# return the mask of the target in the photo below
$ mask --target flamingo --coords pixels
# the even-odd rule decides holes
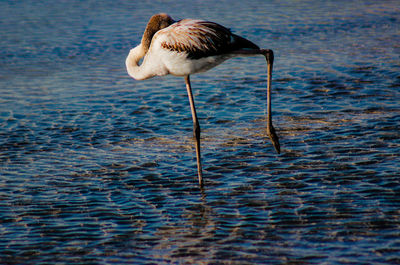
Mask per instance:
[[[190,105],[193,122],[193,133],[195,140],[195,144],[199,185],[203,188],[203,179],[200,146],[200,128],[193,97],[189,75],[209,70],[230,58],[240,56],[250,56],[261,55],[265,56],[267,63],[267,133],[277,153],[280,154],[280,146],[278,137],[272,124],[271,103],[271,83],[274,54],[271,49],[260,49],[257,45],[246,39],[234,34],[228,29],[216,23],[202,20],[186,19],[175,21],[167,14],[161,13],[152,16],[147,25],[139,45],[131,49],[126,59],[126,66],[128,74],[136,80],[143,80],[158,76],[171,75],[184,77]],[[142,58],[142,63],[138,64]]]

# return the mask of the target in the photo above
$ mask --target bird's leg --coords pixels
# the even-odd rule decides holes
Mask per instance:
[[[188,96],[190,103],[191,110],[193,121],[193,132],[195,139],[196,156],[197,160],[198,176],[199,180],[199,184],[201,188],[203,187],[202,168],[201,162],[200,143],[200,127],[197,116],[195,107],[194,100],[191,87],[189,75],[185,76],[185,80]]]
[[[273,67],[274,55],[273,51],[269,49],[255,49],[253,50],[237,50],[232,52],[232,54],[240,55],[245,56],[257,55],[261,54],[264,55],[267,61],[267,133],[272,142],[273,145],[278,154],[280,153],[280,148],[279,139],[272,124],[271,98],[271,89],[272,71]]]
[[[267,61],[267,133],[271,140],[274,146],[274,147],[278,154],[280,153],[280,148],[279,139],[276,133],[272,123],[271,99],[271,84],[273,65],[274,58],[274,54],[272,50],[266,49],[262,49],[261,51],[262,53],[265,57]]]

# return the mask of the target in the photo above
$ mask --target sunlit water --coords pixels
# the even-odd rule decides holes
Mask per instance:
[[[179,263],[227,264],[284,263],[295,264],[400,263],[400,106],[400,6],[398,1],[170,1],[136,2],[138,1],[1,1],[0,9],[0,264],[76,264],[141,263],[156,264]],[[205,188],[201,193],[198,187],[190,110],[183,79],[171,76],[144,81],[130,80],[123,66],[128,50],[137,44],[149,17],[156,12],[166,12],[175,18],[203,18],[221,23],[263,47],[274,49],[276,58],[273,79],[273,105],[274,123],[281,140],[282,153],[278,155],[265,135],[266,65],[263,57],[233,59],[207,73],[191,76],[201,125]]]

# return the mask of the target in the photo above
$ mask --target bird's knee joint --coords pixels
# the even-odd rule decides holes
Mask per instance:
[[[262,51],[264,55],[265,56],[267,61],[272,62],[273,62],[274,58],[274,55],[273,50],[269,49],[263,49]]]
[[[195,138],[198,139],[200,138],[200,132],[201,132],[199,123],[197,122],[195,122],[193,128],[193,133]]]

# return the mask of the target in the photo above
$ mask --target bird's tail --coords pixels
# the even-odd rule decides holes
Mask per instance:
[[[256,49],[260,49],[259,46],[258,46],[252,42],[240,36],[233,34],[232,34],[234,40],[232,44],[232,50],[244,50],[249,49],[253,50]]]

